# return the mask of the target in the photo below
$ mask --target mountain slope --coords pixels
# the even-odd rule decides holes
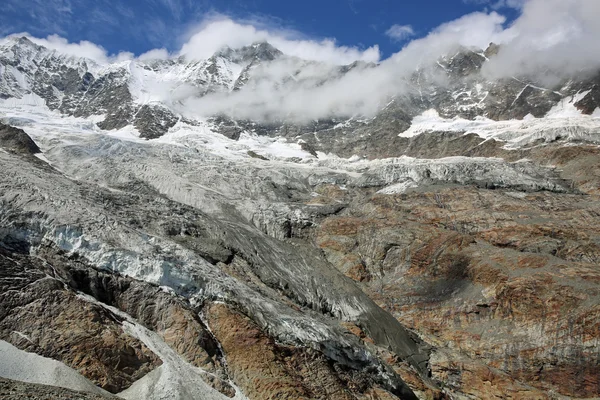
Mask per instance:
[[[300,118],[301,111],[249,117],[237,106],[264,102],[263,94],[292,95],[348,83],[350,79],[376,74],[389,66],[358,63],[340,67],[289,57],[265,42],[238,49],[225,48],[206,60],[129,60],[103,65],[50,51],[22,37],[0,46],[0,264],[0,339],[21,350],[59,361],[94,384],[123,398],[441,399],[446,398],[590,398],[600,395],[598,376],[600,223],[600,118],[596,107],[598,76],[570,77],[547,88],[529,77],[491,79],[484,73],[496,50],[460,49],[401,77],[403,91],[383,93],[373,115],[348,114],[342,106],[318,119]],[[235,105],[223,110],[208,107],[218,101]]]

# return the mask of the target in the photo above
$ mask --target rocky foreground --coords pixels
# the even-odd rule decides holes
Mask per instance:
[[[599,151],[596,146],[551,144],[517,152],[503,151],[505,159],[443,158],[422,164],[409,158],[332,168],[331,161],[314,167],[250,157],[227,160],[196,149],[140,142],[126,142],[103,135],[71,136],[36,136],[36,147],[22,129],[2,127],[2,215],[0,339],[22,350],[61,362],[104,391],[126,398],[157,398],[164,395],[185,398],[383,398],[593,398],[599,394],[598,353],[600,333],[600,246]],[[53,384],[34,375],[29,382]],[[410,190],[399,190],[411,176]],[[5,377],[24,380],[23,374]]]

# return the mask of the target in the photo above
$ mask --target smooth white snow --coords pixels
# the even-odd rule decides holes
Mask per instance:
[[[458,117],[447,119],[441,117],[436,110],[432,109],[426,111],[413,119],[411,127],[398,135],[402,137],[413,137],[428,132],[452,132],[468,134],[473,133],[485,139],[496,139],[507,143],[506,148],[517,148],[531,143],[538,139],[542,139],[550,141],[560,138],[573,140],[580,139],[600,143],[600,112],[596,111],[593,115],[584,115],[573,105],[586,94],[582,93],[572,98],[565,98],[552,108],[544,118],[535,118],[530,115],[521,120],[496,121],[483,117],[476,117],[473,121]]]
[[[211,387],[202,380],[202,376],[206,376],[209,373],[186,362],[155,333],[136,323],[127,321],[123,323],[124,331],[139,339],[163,361],[162,365],[136,382],[128,389],[119,393],[119,397],[132,400],[145,399],[149,400],[170,399],[192,400],[196,399],[215,400],[225,400],[229,398]],[[238,388],[234,400],[247,399]]]
[[[96,123],[102,120],[102,116],[94,116],[87,118],[80,118],[67,116],[51,110],[45,105],[43,99],[33,93],[25,96],[21,99],[12,98],[0,101],[0,120],[11,125],[24,129],[40,146],[51,137],[59,139],[65,144],[69,136],[76,136],[94,134],[106,135],[127,141],[156,144],[166,144],[201,149],[222,157],[235,158],[250,158],[248,151],[253,151],[270,159],[284,161],[292,158],[304,160],[316,159],[315,157],[303,150],[299,144],[288,142],[284,139],[261,136],[248,132],[243,133],[237,142],[215,132],[210,124],[205,121],[198,121],[198,126],[192,126],[180,122],[170,129],[168,133],[157,139],[149,141],[140,138],[137,129],[130,125],[118,130],[104,131],[97,127]],[[45,139],[41,143],[38,139]]]
[[[94,393],[104,395],[110,395],[109,393],[98,387],[75,370],[58,361],[43,357],[36,354],[26,352],[15,347],[7,342],[0,340],[0,377],[25,382],[55,386],[74,390]]]

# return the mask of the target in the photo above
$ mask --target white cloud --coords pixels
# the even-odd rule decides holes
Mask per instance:
[[[250,23],[237,22],[229,18],[218,16],[202,23],[190,36],[189,40],[182,46],[180,54],[193,59],[206,59],[225,46],[234,48],[249,45],[256,42],[267,41],[286,54],[304,59],[337,64],[348,64],[358,60],[369,62],[377,62],[380,58],[379,46],[373,46],[363,50],[356,47],[338,46],[333,39],[314,40],[305,38],[299,33],[294,31],[263,27],[259,28]]]
[[[576,73],[582,74],[598,68],[600,64],[600,23],[600,0],[528,0],[524,4],[521,16],[505,32],[505,39],[498,55],[493,62],[486,66],[485,71],[493,76],[503,76],[519,74],[535,75],[538,79],[543,78],[551,84],[565,76]]]
[[[90,59],[100,64],[105,64],[111,62],[128,60],[134,57],[133,53],[127,52],[122,52],[116,55],[109,56],[107,52],[103,47],[88,41],[81,41],[78,43],[70,43],[68,40],[57,35],[51,35],[45,38],[38,38],[25,34],[29,39],[36,44],[41,45],[49,49],[55,50],[60,53],[76,57],[82,57]],[[18,35],[10,35],[14,37]]]
[[[146,60],[165,60],[170,58],[171,57],[168,51],[164,48],[159,48],[161,49],[153,49],[142,54],[138,56],[138,59],[143,61]]]
[[[88,41],[82,41],[78,43],[69,43],[68,40],[57,35],[51,35],[45,38],[38,38],[31,36],[27,36],[30,40],[37,44],[70,56],[83,57],[91,59],[100,62],[107,62],[108,58],[106,50],[102,47]]]
[[[181,55],[196,59],[208,58],[224,46],[239,47],[259,41],[267,41],[291,57],[254,69],[252,83],[235,93],[214,94],[198,99],[192,98],[189,91],[179,93],[177,99],[184,103],[183,112],[206,116],[216,113],[224,113],[241,118],[264,119],[285,119],[303,121],[337,115],[371,115],[393,95],[411,93],[410,77],[418,67],[434,63],[440,56],[455,53],[461,46],[485,49],[491,41],[500,44],[500,52],[484,66],[484,73],[492,78],[528,75],[551,82],[568,75],[600,68],[600,0],[502,0],[505,6],[522,7],[516,20],[508,25],[505,17],[498,11],[473,13],[441,25],[424,37],[412,40],[399,52],[382,62],[375,68],[357,68],[342,76],[338,75],[336,66],[349,64],[356,60],[379,62],[380,54],[377,46],[364,49],[353,47],[339,46],[331,39],[310,39],[297,32],[279,28],[263,21],[236,21],[222,16],[210,18],[191,32],[177,54],[171,54],[165,49],[152,50],[140,56],[141,59],[157,58],[161,59]],[[39,43],[69,54],[107,61],[126,58],[133,55],[109,56],[104,49],[89,42],[70,43],[56,35],[43,39],[36,39]],[[397,34],[411,34],[409,30],[398,25]],[[492,0],[488,4],[497,4],[497,0]],[[171,93],[161,87],[160,92]]]
[[[26,37],[34,43],[68,56],[87,58],[94,61],[99,64],[104,65],[111,63],[132,60],[136,58],[134,54],[130,52],[121,52],[117,54],[110,55],[104,48],[89,41],[81,41],[77,43],[71,43],[66,39],[57,35],[50,35],[45,38],[38,38],[27,33],[23,32],[24,33],[12,34],[4,37],[0,37],[0,44],[4,44],[13,38]],[[165,48],[153,49],[136,57],[140,60],[157,59],[167,59],[171,56]]]
[[[283,84],[272,77],[277,76],[285,76],[290,66],[276,63],[265,70],[257,71],[258,79],[249,86],[232,93],[219,93],[195,99],[188,99],[182,111],[197,115],[210,115],[222,112],[236,118],[244,118],[264,120],[275,120],[284,119],[291,121],[303,122],[331,116],[370,115],[376,112],[383,105],[383,101],[403,84],[392,80],[394,73],[392,69],[369,68],[352,70],[342,77],[332,78],[323,83],[322,77],[333,75],[333,69],[322,64],[303,66],[308,70]],[[260,74],[268,74],[270,79],[260,79]],[[296,69],[301,66],[296,63]]]
[[[530,74],[534,79],[549,78],[556,79],[586,68],[600,68],[600,24],[596,24],[600,17],[600,3],[596,0],[529,0],[524,3],[521,15],[508,27],[506,17],[495,11],[473,13],[441,25],[424,37],[411,41],[402,50],[380,64],[377,68],[356,69],[338,79],[319,80],[314,76],[328,76],[330,70],[313,70],[306,79],[281,85],[277,79],[261,79],[254,85],[232,94],[217,94],[188,102],[189,109],[209,114],[221,112],[240,118],[271,119],[283,119],[304,121],[338,115],[371,115],[393,95],[412,93],[410,78],[418,67],[434,63],[440,56],[454,53],[462,47],[485,49],[492,42],[501,44],[501,51],[486,66],[483,72],[495,78]],[[259,72],[272,78],[284,76],[291,68],[275,63],[268,70]],[[550,71],[554,73],[544,77],[541,71]],[[431,76],[442,83],[443,77]]]
[[[335,74],[333,68],[320,64],[299,64],[295,59],[278,61],[253,71],[253,83],[234,93],[216,94],[186,101],[182,112],[210,115],[217,113],[224,113],[236,118],[263,119],[283,119],[303,122],[333,116],[372,115],[393,96],[411,91],[410,77],[420,65],[434,63],[440,56],[457,50],[459,46],[471,46],[486,47],[491,40],[502,41],[506,35],[503,25],[507,19],[496,12],[489,13],[474,13],[440,26],[425,37],[411,42],[401,51],[390,58],[381,62],[376,68],[356,68],[343,76],[332,79]],[[284,84],[280,84],[295,71],[302,72]]]
[[[462,17],[458,19],[441,25],[429,33],[426,37],[414,40],[409,43],[399,52],[393,55],[390,59],[397,65],[402,65],[402,69],[413,72],[417,65],[426,65],[434,62],[441,56],[456,51],[460,47],[474,47],[484,49],[492,42],[505,42],[508,34],[503,26],[506,21],[505,17],[495,12],[488,13],[476,12]]]
[[[408,38],[415,35],[414,28],[410,25],[401,25],[395,24],[388,29],[385,34],[392,39],[396,41],[403,41]]]

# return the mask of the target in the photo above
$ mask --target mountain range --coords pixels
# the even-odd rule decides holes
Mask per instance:
[[[492,76],[488,69],[503,46],[492,44],[486,49],[457,47],[451,52],[408,68],[402,62],[330,64],[288,56],[265,41],[241,48],[225,47],[204,61],[184,58],[114,60],[105,64],[44,47],[27,37],[12,37],[0,45],[0,398],[251,399],[549,399],[600,397],[600,69],[566,75],[542,70],[520,76]]]

